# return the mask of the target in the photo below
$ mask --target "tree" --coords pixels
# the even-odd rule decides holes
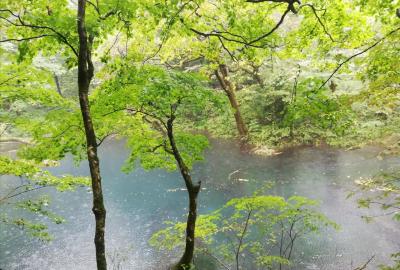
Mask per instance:
[[[206,138],[201,135],[194,135],[178,125],[187,112],[201,113],[204,109],[214,98],[211,91],[207,90],[201,77],[195,74],[173,71],[151,66],[138,67],[133,63],[127,61],[119,67],[113,75],[113,79],[103,86],[96,95],[98,99],[95,110],[115,119],[132,119],[126,121],[126,127],[119,134],[128,137],[128,146],[133,150],[125,167],[126,171],[133,170],[138,160],[143,168],[150,169],[161,167],[170,170],[178,169],[184,181],[188,193],[189,203],[185,237],[185,246],[183,255],[177,264],[175,269],[187,269],[192,263],[195,245],[194,241],[197,215],[197,198],[201,188],[201,181],[195,183],[191,175],[191,170],[193,163],[202,159],[202,152],[208,145]]]
[[[143,50],[150,55],[144,61],[160,62],[171,68],[198,70],[214,78],[228,98],[230,106],[235,117],[235,124],[240,137],[247,137],[248,131],[254,120],[247,117],[248,113],[243,112],[243,105],[246,101],[246,93],[241,94],[242,90],[256,83],[263,93],[271,90],[267,89],[260,75],[260,67],[267,64],[274,64],[292,66],[292,70],[288,69],[287,80],[304,80],[297,75],[297,64],[303,63],[304,70],[303,74],[317,73],[316,77],[326,76],[322,72],[334,70],[336,64],[340,65],[340,70],[344,69],[346,63],[341,64],[355,48],[365,46],[365,41],[373,37],[374,33],[367,22],[369,14],[358,8],[362,5],[357,2],[329,1],[308,1],[304,4],[297,1],[244,1],[232,0],[212,4],[201,1],[186,1],[177,6],[171,5],[170,18],[164,29],[154,31],[160,40],[159,44],[145,43]],[[253,78],[244,82],[242,72],[247,70],[246,76]],[[313,87],[322,89],[327,82],[321,81],[321,85]],[[277,105],[282,107],[282,100],[276,99]],[[272,75],[269,71],[261,75],[268,77]],[[149,47],[158,53],[156,57]],[[354,12],[348,14],[348,9]]]
[[[20,56],[32,58],[40,52],[45,55],[57,54],[61,50],[61,55],[66,58],[70,66],[78,65],[78,84],[80,109],[85,132],[87,155],[91,175],[93,195],[93,211],[96,222],[95,238],[97,269],[107,269],[104,240],[106,212],[104,206],[101,184],[100,167],[97,152],[98,143],[91,116],[89,100],[89,87],[94,75],[94,66],[92,58],[94,47],[98,45],[106,38],[108,34],[121,25],[126,27],[136,7],[132,1],[104,1],[100,4],[84,0],[79,0],[77,6],[71,5],[66,1],[55,1],[46,6],[43,2],[19,1],[3,1],[0,6],[0,27],[8,36],[0,42],[18,42]],[[87,17],[87,3],[91,8],[91,12]],[[46,40],[56,41],[56,46]],[[75,6],[77,10],[76,16],[74,12]]]
[[[234,111],[234,114],[237,127],[241,139],[245,139],[248,135],[248,130],[240,111],[239,105],[236,98],[235,89],[234,85],[229,81],[228,77],[229,75],[227,66],[223,64],[220,64],[215,72],[215,74],[222,88],[225,92]]]
[[[196,239],[199,247],[198,252],[209,256],[225,269],[282,269],[287,265],[291,264],[292,256],[294,252],[295,243],[301,238],[311,233],[316,233],[323,227],[329,227],[338,228],[338,226],[314,209],[316,202],[303,197],[295,196],[286,200],[278,196],[263,195],[256,194],[252,197],[236,198],[229,201],[221,208],[209,214],[200,216],[198,222],[198,231]],[[181,244],[181,232],[184,228],[184,223],[177,223],[155,233],[150,240],[151,244],[162,250],[172,250]]]
[[[47,73],[40,69],[33,66],[18,55],[2,48],[2,56],[0,92],[2,129],[0,133],[0,142],[15,142],[29,145],[30,141],[18,126],[25,122],[22,118],[39,119],[43,115],[43,111],[64,108],[69,108],[70,102],[62,98],[52,89],[46,87],[51,80]],[[58,176],[53,175],[43,167],[56,166],[58,162],[52,161],[38,162],[16,157],[12,158],[6,153],[1,153],[0,158],[0,175],[16,176],[0,193],[0,207],[7,209],[11,205],[15,211],[27,211],[57,224],[63,223],[64,219],[47,209],[50,200],[46,196],[34,197],[28,199],[20,198],[27,193],[31,194],[40,189],[53,187],[60,191],[74,190],[78,186],[89,185],[89,180],[85,177],[75,177],[70,175]],[[43,240],[51,240],[52,236],[48,233],[46,224],[44,223],[21,217],[18,214],[12,218],[5,215],[0,216],[0,221],[10,225],[16,226],[28,232],[28,234]]]

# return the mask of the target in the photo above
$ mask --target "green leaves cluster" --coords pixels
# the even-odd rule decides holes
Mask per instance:
[[[114,119],[125,119],[124,128],[119,129],[114,126],[119,135],[128,137],[128,146],[132,151],[124,168],[127,172],[135,167],[137,160],[146,169],[152,169],[162,167],[173,171],[176,167],[176,161],[168,150],[171,147],[166,135],[166,124],[172,117],[175,122],[175,139],[185,163],[190,167],[196,162],[203,159],[202,152],[209,144],[203,135],[195,135],[179,125],[188,114],[204,114],[204,108],[211,103],[219,101],[212,92],[208,90],[207,85],[203,78],[196,74],[165,69],[153,66],[122,65],[116,72],[114,78],[103,85],[94,95],[93,113],[102,112],[104,116],[102,120],[112,117]]]
[[[375,206],[381,208],[383,214],[378,216],[388,215],[392,216],[394,220],[400,221],[400,215],[399,211],[400,207],[400,171],[390,171],[386,172],[382,172],[378,174],[371,178],[365,179],[359,179],[355,181],[363,191],[368,191],[367,195],[360,198],[357,201],[360,207],[367,208]],[[376,217],[372,216],[365,216],[364,218],[368,221],[372,221]]]
[[[19,159],[15,160],[0,154],[0,176],[8,175],[20,177],[24,180],[14,184],[4,190],[0,194],[0,208],[11,205],[24,212],[32,213],[35,218],[23,217],[19,217],[18,214],[11,217],[4,215],[0,215],[0,222],[18,227],[26,231],[30,235],[41,240],[50,241],[52,237],[47,230],[47,224],[37,221],[38,217],[41,219],[47,219],[52,223],[60,224],[64,222],[63,218],[46,209],[50,202],[48,198],[44,196],[37,198],[34,196],[30,199],[20,199],[24,194],[31,193],[39,189],[46,187],[51,187],[55,188],[59,191],[70,191],[82,186],[88,186],[90,183],[88,177],[78,177],[70,175],[55,176],[48,171],[41,168],[41,166],[55,166],[56,162],[47,161],[41,164],[28,160]]]
[[[86,177],[78,177],[70,175],[56,176],[47,171],[42,169],[38,166],[42,165],[38,164],[32,161],[20,159],[16,160],[3,156],[0,156],[0,175],[12,175],[22,177],[29,179],[32,185],[37,186],[50,186],[54,187],[60,191],[64,191],[71,190],[79,186],[85,186],[89,185],[89,179]],[[48,166],[50,162],[50,164],[54,163],[50,161],[47,161],[47,164],[42,164]],[[32,186],[29,185],[25,188],[29,188]]]
[[[294,246],[298,239],[312,233],[318,233],[322,227],[332,227],[338,230],[338,225],[331,221],[322,214],[315,210],[316,202],[303,197],[294,196],[286,200],[282,197],[267,195],[255,195],[250,197],[236,198],[229,201],[221,208],[207,215],[202,215],[198,218],[196,233],[198,252],[217,258],[218,262],[230,268],[238,263],[235,259],[236,253],[244,262],[240,261],[238,267],[269,269],[284,264],[289,264]],[[185,223],[167,223],[168,227],[155,233],[150,240],[150,244],[162,250],[172,250],[182,247]],[[248,261],[244,258],[253,258]]]

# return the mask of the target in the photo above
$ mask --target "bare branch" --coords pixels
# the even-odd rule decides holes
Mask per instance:
[[[289,5],[288,7],[282,15],[279,21],[278,22],[270,31],[263,35],[251,41],[246,45],[251,45],[271,35],[281,26],[284,21],[284,20],[287,15],[291,10]]]
[[[300,1],[298,0],[248,0],[245,2],[254,3],[270,2],[281,3],[287,3],[288,5],[289,10],[293,12],[295,14],[297,14],[297,10],[295,9],[294,4],[296,3],[300,4]]]
[[[0,40],[0,43],[9,42],[14,42],[12,41],[19,42],[26,41],[35,39],[39,39],[45,37],[55,37],[55,35],[47,34],[43,34],[41,35],[35,36],[23,38],[12,38],[8,39]]]
[[[100,146],[105,140],[106,139],[111,136],[117,134],[115,133],[108,133],[110,134],[106,134],[103,138],[99,139],[99,143],[98,141],[97,146]]]
[[[49,186],[40,186],[30,189],[25,190],[8,196],[1,198],[0,199],[0,203],[5,201],[6,200],[16,197],[25,193],[41,189]]]
[[[251,209],[250,209],[247,216],[244,228],[239,239],[239,243],[236,252],[236,269],[238,270],[240,269],[239,262],[239,257],[241,249],[243,242],[244,237],[247,231],[251,215],[253,210]]]
[[[329,32],[327,29],[327,28],[323,22],[322,21],[320,17],[317,12],[317,9],[313,6],[315,5],[309,4],[304,4],[299,7],[300,10],[303,7],[310,7],[312,10],[314,14],[317,19],[319,24],[322,26],[323,30],[328,37],[329,37],[332,42],[337,42]]]
[[[205,254],[209,256],[218,262],[223,268],[227,270],[231,270],[223,261],[216,256],[211,253],[213,252],[211,252],[206,248],[202,248],[201,251],[205,253]],[[200,242],[199,245],[201,244]]]
[[[222,47],[229,55],[232,59],[233,61],[237,61],[237,59],[229,50],[225,45],[221,37],[219,35],[218,38],[220,42]]]
[[[367,267],[372,261],[375,257],[375,255],[373,255],[366,263],[361,266],[354,269],[355,270],[363,270],[367,268]]]
[[[193,0],[188,0],[190,1],[185,2],[174,15],[170,18],[166,24],[166,27],[162,32],[166,33],[158,47],[156,51],[151,55],[147,57],[143,60],[143,64],[144,64],[158,55],[158,54],[161,50],[168,39],[169,35],[169,31],[173,25],[176,19],[179,15],[181,13],[182,13],[186,6],[193,2]]]
[[[345,60],[338,64],[338,65],[328,78],[324,82],[319,88],[320,89],[322,89],[333,77],[342,67],[344,65],[353,59],[367,52],[372,49],[378,45],[390,36],[392,35],[400,30],[400,27],[399,27],[395,29],[386,34],[385,36],[366,48],[359,52],[351,56]]]
[[[98,1],[96,1],[96,4],[88,0],[86,0],[87,3],[93,7],[98,15],[100,20],[105,20],[109,17],[118,13],[117,8],[115,9],[113,9],[108,12],[104,14],[101,14],[100,7],[99,9]]]

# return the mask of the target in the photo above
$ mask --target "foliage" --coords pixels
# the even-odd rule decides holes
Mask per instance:
[[[165,124],[175,117],[175,140],[188,167],[203,159],[203,151],[208,146],[207,139],[192,130],[207,130],[216,135],[235,136],[233,111],[222,91],[218,90],[214,73],[221,63],[230,67],[228,79],[234,86],[243,115],[249,127],[251,142],[276,146],[291,144],[316,144],[323,141],[335,146],[351,146],[368,143],[383,137],[396,135],[400,123],[399,104],[399,34],[395,33],[361,55],[350,65],[345,62],[398,26],[398,19],[394,13],[398,2],[386,0],[329,1],[308,0],[301,4],[287,5],[287,1],[246,1],[238,0],[216,1],[134,1],[104,0],[87,2],[87,29],[96,69],[90,97],[91,112],[99,146],[110,135],[126,136],[131,153],[124,168],[128,172],[139,164],[146,169],[161,168],[176,170],[176,163],[170,152],[171,144],[166,138]],[[78,39],[76,28],[76,3],[65,0],[46,1],[5,0],[0,3],[0,54],[0,120],[10,134],[29,137],[30,143],[19,151],[19,161],[0,156],[0,174],[18,176],[29,179],[29,183],[16,189],[13,195],[45,186],[52,186],[62,191],[89,183],[85,177],[55,176],[40,167],[47,160],[60,160],[71,153],[78,162],[84,158],[86,149],[83,127],[77,100],[68,95],[64,97],[55,91],[54,70],[37,65],[38,59],[60,59],[60,66],[69,74],[75,74]],[[288,263],[288,254],[277,254],[271,246],[279,242],[279,232],[291,230],[287,225],[294,223],[308,232],[318,231],[319,225],[334,225],[309,207],[315,203],[299,196],[287,199],[271,196],[254,196],[230,201],[218,211],[200,218],[198,236],[205,253],[208,247],[227,264],[237,264],[226,251],[234,242],[228,240],[218,241],[227,234],[238,236],[249,225],[243,235],[245,242],[237,248],[239,254],[256,254],[255,264],[266,267]],[[383,175],[360,183],[366,188],[379,190],[379,196],[360,200],[360,205],[368,207],[378,199],[385,210],[397,207],[397,176]],[[46,210],[47,200],[17,202],[16,207],[47,217],[57,223],[61,220]],[[182,243],[176,233],[183,235],[184,224],[176,224],[152,238],[170,242],[165,247],[174,248]],[[42,238],[47,238],[45,226],[21,219],[5,221],[26,228]],[[347,92],[343,84],[352,80],[360,80],[362,90]],[[340,67],[329,88],[323,82],[336,67]],[[399,139],[390,140],[390,147],[399,148]],[[290,238],[288,250],[292,249],[294,240]],[[337,90],[335,84],[338,80],[343,82]],[[262,243],[254,238],[267,240]],[[395,200],[388,204],[389,197]]]
[[[400,222],[400,171],[386,171],[378,174],[373,177],[365,179],[361,178],[356,181],[361,191],[364,191],[364,195],[356,200],[360,208],[365,208],[378,207],[382,210],[382,214],[371,216],[372,215],[363,216],[366,222],[371,222],[375,219],[385,216],[391,216],[395,221]],[[381,265],[379,269],[386,270],[394,270],[400,268],[399,253],[396,253],[391,255],[394,261],[394,265],[392,266]],[[349,194],[349,198],[357,193],[353,192]]]
[[[56,224],[60,224],[64,222],[63,218],[46,209],[49,204],[49,198],[43,196],[38,198],[24,199],[19,199],[23,194],[30,193],[45,187],[53,187],[60,191],[67,191],[74,190],[76,187],[89,185],[89,179],[86,177],[77,177],[69,175],[55,176],[40,167],[54,165],[56,164],[47,160],[46,164],[38,164],[32,161],[20,159],[16,160],[0,155],[0,175],[11,175],[19,177],[26,180],[21,180],[19,184],[13,184],[10,188],[6,189],[0,193],[0,208],[6,206],[12,205],[17,209],[33,214],[36,218],[19,217],[18,215],[9,216],[5,215],[0,216],[0,221],[7,224],[18,227],[24,230],[31,236],[47,241],[51,240],[52,237],[47,230],[45,223],[37,221],[37,217],[46,218],[51,222]]]
[[[29,179],[32,185],[41,186],[50,186],[55,187],[58,191],[64,191],[71,190],[78,186],[85,186],[89,184],[89,181],[87,177],[77,177],[69,175],[57,176],[52,175],[49,171],[44,170],[39,167],[40,165],[44,165],[48,166],[52,164],[54,165],[54,162],[47,161],[46,164],[37,164],[32,161],[19,159],[15,160],[4,156],[0,156],[0,175],[12,175]],[[26,188],[31,188],[31,186],[26,186]]]
[[[178,122],[175,132],[175,139],[185,163],[190,167],[197,161],[202,160],[202,152],[209,144],[203,135],[195,135],[184,129],[179,127],[179,121],[188,114],[199,114],[204,112],[204,108],[214,101],[219,100],[207,88],[202,78],[195,74],[168,70],[152,66],[137,67],[133,65],[127,68],[123,64],[116,72],[114,80],[110,80],[99,89],[94,95],[96,102],[93,103],[93,113],[100,111],[115,119],[127,119],[125,123],[132,123],[123,129],[117,131],[119,135],[128,137],[128,146],[132,151],[124,169],[128,171],[134,168],[138,159],[143,168],[150,169],[161,167],[171,170],[176,169],[176,162],[172,155],[166,150],[170,148],[166,135],[166,124],[174,110],[174,116]]]
[[[15,205],[16,209],[20,209],[32,214],[37,217],[34,219],[19,217],[14,217],[12,218],[6,215],[2,216],[0,221],[4,223],[12,226],[16,226],[25,231],[29,235],[35,238],[37,238],[43,241],[49,241],[53,239],[53,237],[48,231],[48,226],[41,220],[47,219],[51,222],[58,224],[65,222],[63,218],[46,209],[50,202],[48,198],[45,196],[37,199],[19,200]],[[37,221],[38,216],[41,221]]]
[[[400,207],[400,187],[399,183],[400,179],[400,171],[391,171],[387,172],[382,172],[369,179],[359,179],[355,181],[363,191],[369,191],[367,197],[363,197],[357,200],[360,207],[368,208],[373,205],[377,205],[384,211],[384,215],[388,215],[392,216],[394,220],[400,221],[400,215],[399,211]],[[375,217],[366,216],[366,221],[370,221]]]
[[[238,267],[248,267],[260,269],[275,269],[277,265],[285,265],[290,263],[295,242],[299,239],[311,233],[318,233],[322,227],[331,227],[338,228],[337,225],[315,210],[316,202],[303,197],[294,196],[286,200],[280,196],[256,195],[249,197],[231,199],[221,208],[207,215],[201,215],[198,219],[196,236],[197,240],[198,252],[208,255],[215,259],[221,264],[231,269]],[[150,244],[162,250],[172,250],[182,247],[182,237],[185,227],[184,223],[173,223],[167,222],[168,227],[155,233],[150,240]],[[245,258],[252,258],[250,261]]]

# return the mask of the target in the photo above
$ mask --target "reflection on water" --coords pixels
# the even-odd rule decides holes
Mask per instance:
[[[199,196],[200,213],[206,213],[220,207],[232,197],[248,195],[268,181],[276,183],[269,193],[287,197],[293,195],[305,196],[321,201],[321,211],[342,226],[342,230],[338,232],[328,231],[302,242],[297,257],[299,264],[293,269],[352,269],[368,260],[371,256],[375,254],[374,264],[389,262],[389,254],[400,248],[399,238],[400,230],[399,225],[388,219],[380,219],[371,224],[367,224],[359,217],[373,210],[358,209],[353,200],[346,200],[347,193],[352,187],[353,180],[361,176],[366,177],[379,171],[398,166],[400,159],[392,157],[382,161],[375,158],[377,150],[372,148],[346,152],[337,150],[316,148],[302,148],[289,150],[280,155],[272,157],[262,157],[241,153],[238,146],[228,141],[215,140],[206,155],[206,162],[197,165],[193,173],[195,180],[201,180],[203,189]],[[128,154],[123,142],[112,141],[104,144],[101,149],[101,164],[107,213],[106,243],[109,255],[109,262],[114,261],[114,265],[121,264],[123,269],[161,269],[174,259],[166,258],[149,247],[147,242],[152,233],[163,226],[162,222],[166,220],[184,220],[187,209],[187,200],[183,182],[178,173],[168,173],[162,170],[156,170],[148,172],[139,169],[130,174],[120,173],[120,168]],[[85,188],[76,192],[58,193],[49,189],[40,192],[52,196],[52,208],[67,219],[67,223],[62,225],[51,225],[50,229],[57,239],[50,243],[42,243],[26,237],[17,229],[0,225],[0,266],[3,270],[14,269],[52,269],[56,270],[73,269],[95,269],[94,247],[92,243],[94,218],[91,212],[91,195]],[[60,167],[52,169],[54,173],[72,173],[78,175],[89,174],[85,163],[76,168],[72,160],[66,159]],[[0,180],[0,189],[15,179],[3,176]]]

